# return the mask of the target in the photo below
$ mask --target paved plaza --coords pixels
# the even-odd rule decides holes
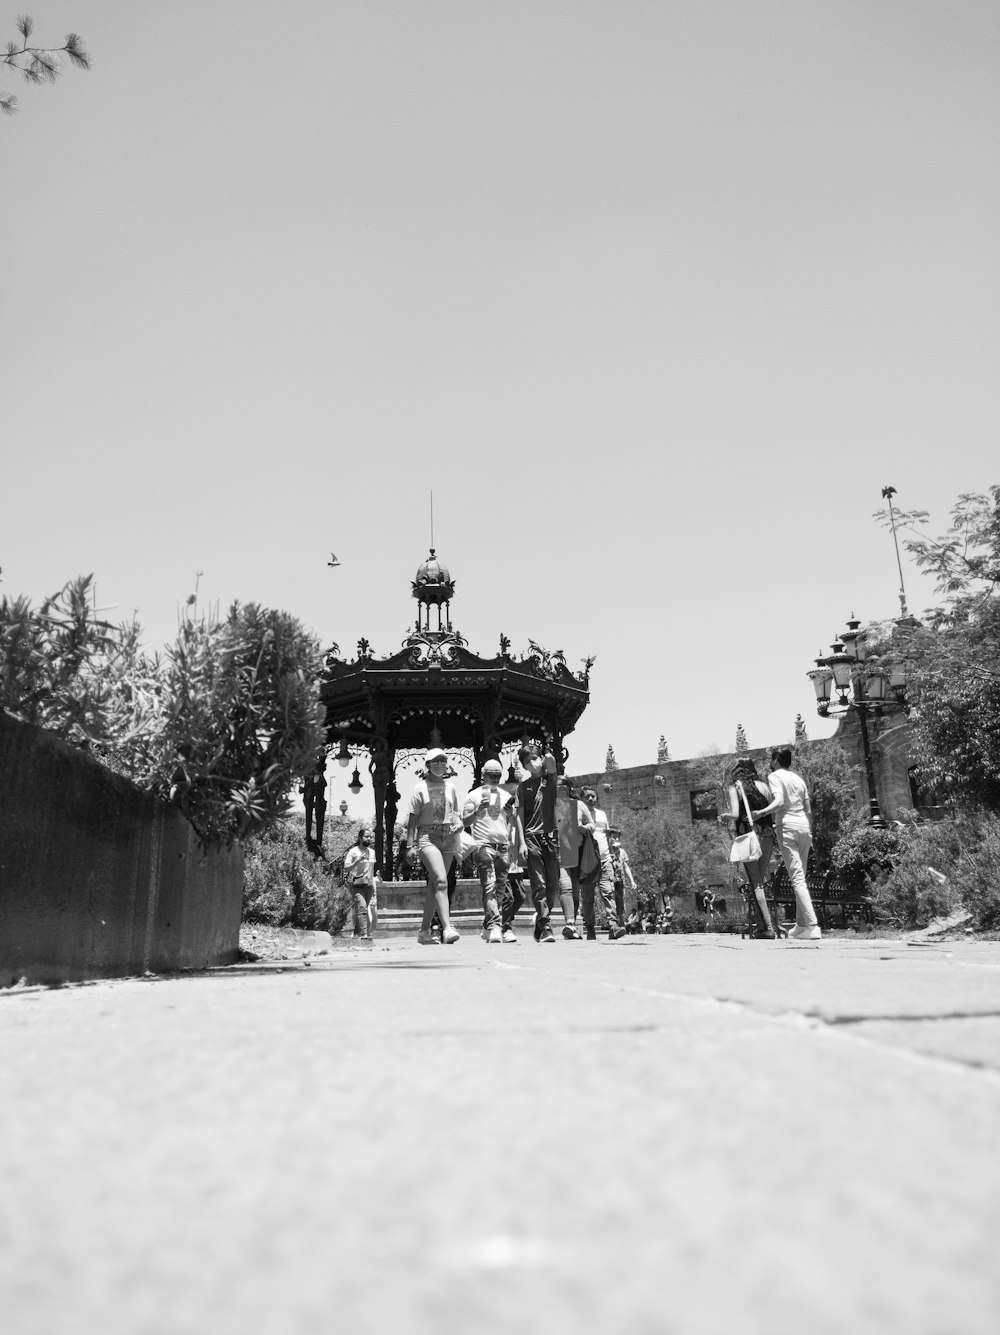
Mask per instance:
[[[852,938],[811,945],[696,936],[490,947],[468,935],[454,948],[421,948],[407,939],[290,963],[247,965],[208,974],[0,992],[0,1182],[0,1325],[5,1335],[235,1335],[244,1332],[675,1332],[948,1335],[999,1329],[1000,945],[962,941],[936,945]]]

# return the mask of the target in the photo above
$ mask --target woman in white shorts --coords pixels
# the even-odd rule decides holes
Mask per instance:
[[[458,853],[459,836],[463,826],[456,789],[447,777],[448,761],[446,753],[441,748],[432,748],[425,754],[426,776],[417,783],[411,797],[407,831],[407,846],[426,869],[428,880],[421,927],[417,939],[422,945],[437,944],[437,938],[432,935],[431,924],[436,909],[442,924],[442,943],[453,944],[461,935],[450,923],[447,883],[449,867]]]

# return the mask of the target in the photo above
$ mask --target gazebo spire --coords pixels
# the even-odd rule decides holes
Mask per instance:
[[[451,631],[450,601],[455,589],[455,583],[447,567],[437,559],[435,548],[431,545],[428,558],[420,565],[412,582],[412,595],[418,602],[416,629],[417,634],[447,633]],[[431,624],[431,608],[437,608],[436,627]],[[442,605],[446,611],[442,619]]]

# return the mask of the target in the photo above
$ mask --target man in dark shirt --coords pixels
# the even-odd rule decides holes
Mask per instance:
[[[526,866],[536,913],[534,939],[541,943],[555,942],[550,923],[551,908],[560,898],[560,871],[556,814],[556,761],[550,753],[543,754],[538,744],[533,742],[521,747],[519,757],[522,775],[518,785],[518,806],[524,838],[524,855],[522,859]],[[567,922],[572,922],[572,894],[570,890],[568,913],[566,903],[562,905]]]

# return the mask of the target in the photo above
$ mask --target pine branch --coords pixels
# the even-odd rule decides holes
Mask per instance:
[[[18,71],[28,84],[54,83],[62,71],[64,54],[76,66],[83,69],[90,69],[90,58],[78,33],[69,33],[61,47],[37,47],[28,45],[28,40],[33,30],[33,20],[27,15],[17,17],[16,27],[22,38],[21,46],[8,40],[5,53],[0,58],[0,63]],[[11,115],[18,110],[17,98],[11,94],[0,91],[0,113]]]

